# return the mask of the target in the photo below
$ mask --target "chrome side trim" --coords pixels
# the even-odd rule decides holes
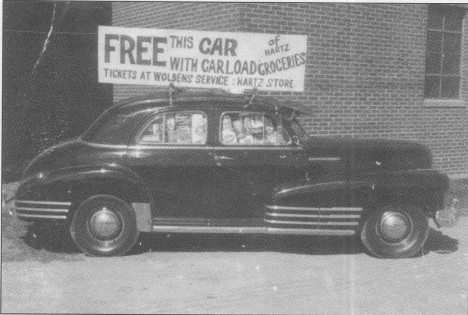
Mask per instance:
[[[57,205],[66,205],[70,206],[71,204],[71,202],[64,202],[46,201],[34,201],[26,200],[28,201],[22,200],[15,200],[16,203],[36,204],[40,204]]]
[[[160,232],[183,233],[216,233],[237,234],[260,233],[265,233],[265,227],[212,227],[190,226],[152,226],[152,232]]]
[[[102,144],[85,141],[82,141],[88,145],[95,147],[102,148],[122,149],[127,149],[127,145],[122,145],[106,144]]]
[[[305,218],[319,218],[322,217],[318,214],[303,214],[305,215],[299,214],[289,214],[275,213],[271,213],[267,212],[266,214],[267,216],[280,217],[288,217]]]
[[[310,157],[309,156],[308,161],[312,162],[315,161],[341,161],[341,158],[339,157]]]
[[[136,150],[134,151],[143,150],[166,150],[170,149],[175,150],[195,150],[193,149],[200,150],[213,150],[213,147],[210,147],[206,145],[198,144],[188,144],[184,145],[178,144],[170,144],[162,145],[158,144],[152,145],[145,145],[141,144],[143,145],[133,145],[128,147],[128,150]]]
[[[267,228],[267,233],[270,234],[274,234],[297,235],[314,235],[319,236],[321,235],[326,236],[330,235],[337,236],[351,236],[356,234],[357,233],[353,230],[338,230],[316,229],[293,229],[271,228]]]
[[[295,235],[324,235],[347,236],[351,236],[357,233],[353,230],[338,230],[316,229],[303,229],[260,227],[191,227],[169,226],[152,226],[152,232],[171,233],[211,233],[242,234],[272,234]]]
[[[70,211],[67,209],[56,209],[38,208],[29,208],[19,207],[15,207],[16,210],[23,211],[30,211],[47,212],[63,212],[67,213]]]
[[[357,207],[333,207],[331,208],[320,208],[320,211],[327,211],[331,212],[336,211],[363,211],[363,208]]]
[[[359,207],[337,207],[327,208],[307,207],[298,207],[278,206],[273,206],[267,205],[266,207],[269,209],[276,210],[297,211],[332,211],[330,212],[337,211],[362,211],[363,209]]]
[[[308,207],[297,207],[279,206],[273,206],[267,205],[266,208],[274,210],[279,210],[298,211],[320,211],[320,208]]]
[[[285,217],[306,218],[313,218],[334,219],[342,219],[346,218],[353,219],[358,219],[362,216],[358,215],[333,215],[335,214],[329,215],[313,215],[303,214],[305,215],[299,214],[290,214],[272,213],[268,213],[267,211],[266,215],[276,217]]]
[[[40,215],[28,214],[24,214],[16,213],[17,217],[30,218],[36,218],[53,219],[65,219],[68,217],[64,216],[48,215]]]
[[[359,222],[338,222],[334,221],[320,222],[313,222],[293,221],[289,221],[271,220],[265,219],[265,222],[273,224],[297,225],[322,225],[335,226],[333,225],[340,226],[344,225],[349,226],[355,226],[359,225]]]
[[[40,219],[57,219],[64,220],[68,218],[66,214],[70,211],[66,207],[70,207],[72,203],[70,202],[44,201],[22,200],[15,200],[14,212],[19,219],[35,218]]]

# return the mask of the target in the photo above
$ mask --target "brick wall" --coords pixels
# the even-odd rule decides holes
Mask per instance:
[[[467,106],[457,107],[442,107],[443,104],[433,104],[429,108],[423,97],[424,84],[426,39],[427,4],[335,3],[149,3],[115,2],[113,6],[113,26],[272,33],[308,35],[308,49],[304,93],[268,93],[281,98],[287,98],[299,101],[313,108],[316,116],[303,120],[308,130],[311,134],[347,137],[376,137],[413,140],[427,144],[434,151],[434,167],[450,174],[468,173],[468,117]],[[147,92],[155,88],[130,86],[114,86],[115,100]],[[468,39],[464,39],[462,98],[468,105]],[[465,22],[465,34],[468,34],[468,22]]]
[[[204,31],[214,30],[219,31],[234,32],[239,30],[239,14],[240,8],[237,4],[229,3],[211,3],[207,2],[203,3],[177,2],[115,2],[113,5],[113,26],[146,28],[165,29],[197,30]],[[158,87],[129,85],[114,85],[114,97],[115,101],[138,95],[148,93],[155,90]]]

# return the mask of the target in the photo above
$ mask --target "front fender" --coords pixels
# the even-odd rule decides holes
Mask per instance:
[[[304,180],[280,185],[274,190],[270,204],[318,207],[323,206],[333,207],[352,206],[365,206],[388,199],[405,197],[424,204],[429,216],[433,216],[436,211],[444,207],[444,196],[449,187],[448,176],[432,170],[412,170],[410,171],[386,172],[331,176],[324,177],[313,180]]]
[[[368,180],[372,182],[372,186],[375,198],[379,198],[378,202],[384,202],[388,200],[397,201],[405,199],[410,202],[413,201],[423,206],[427,216],[434,217],[436,211],[444,208],[445,196],[449,189],[449,179],[447,175],[433,170],[413,170],[409,171],[403,171],[383,173],[377,173]]]
[[[330,191],[331,190],[339,190],[346,189],[349,185],[348,180],[342,177],[335,177],[318,180],[302,180],[295,182],[283,184],[275,188],[272,199],[275,200],[279,200],[297,197],[302,195],[313,194]]]

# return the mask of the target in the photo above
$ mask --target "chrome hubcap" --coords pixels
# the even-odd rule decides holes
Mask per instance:
[[[382,217],[380,228],[382,235],[387,241],[392,242],[397,242],[401,241],[406,238],[411,230],[411,222],[404,214],[397,212],[386,212]]]
[[[98,238],[102,240],[108,240],[114,238],[118,234],[120,226],[118,218],[115,214],[106,207],[101,208],[101,209],[94,213],[90,220],[90,227],[93,234]]]

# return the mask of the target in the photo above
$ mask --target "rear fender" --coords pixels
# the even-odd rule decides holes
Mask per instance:
[[[152,196],[146,187],[145,182],[134,172],[128,168],[112,164],[94,164],[75,167],[59,169],[50,173],[32,177],[22,182],[16,195],[16,199],[21,200],[42,200],[62,202],[71,202],[69,219],[72,217],[73,213],[82,201],[93,195],[102,194],[109,194],[120,198],[133,205],[134,209],[145,209],[145,211],[154,211]],[[144,215],[148,217],[149,213]]]

